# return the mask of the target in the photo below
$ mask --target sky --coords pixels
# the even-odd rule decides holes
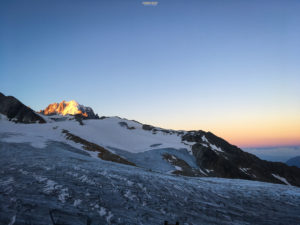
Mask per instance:
[[[50,103],[73,99],[84,105],[92,107],[99,115],[118,116],[165,128],[188,130],[200,130],[210,131],[236,145],[243,147],[285,146],[300,145],[300,1],[296,0],[169,0],[157,1],[157,6],[147,5],[137,0],[2,0],[0,4],[0,92],[14,96],[35,110],[43,109]]]

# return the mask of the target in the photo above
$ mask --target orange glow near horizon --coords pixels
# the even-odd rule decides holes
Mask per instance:
[[[268,134],[269,133],[257,132],[248,132],[242,133],[237,131],[230,134],[228,134],[224,133],[222,137],[222,135],[218,135],[220,136],[226,140],[231,143],[231,144],[236,145],[242,148],[253,147],[268,147],[283,146],[287,146],[300,145],[300,135],[291,134],[286,132],[280,133],[276,133],[276,132]]]
[[[250,121],[238,124],[231,124],[231,126],[227,126],[222,129],[217,127],[215,129],[215,133],[228,141],[232,144],[236,145],[240,147],[256,147],[277,146],[281,146],[300,145],[300,122],[295,120],[285,119],[286,120],[274,121],[270,120]]]
[[[176,123],[176,126],[170,126],[173,125],[169,122],[162,121],[163,127],[181,130],[200,130],[209,131],[222,138],[232,144],[241,148],[254,147],[264,147],[287,146],[300,145],[300,117],[294,114],[294,116],[281,116],[273,114],[265,118],[262,116],[251,117],[246,115],[241,116],[235,115],[230,115],[231,118],[217,117],[218,119],[202,121],[198,120],[195,124],[195,119],[191,117],[185,121],[176,119],[182,123]]]

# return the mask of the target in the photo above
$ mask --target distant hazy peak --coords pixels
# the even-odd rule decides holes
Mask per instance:
[[[300,168],[300,156],[296,156],[296,157],[291,158],[288,160],[287,160],[286,164],[290,166],[295,166]]]

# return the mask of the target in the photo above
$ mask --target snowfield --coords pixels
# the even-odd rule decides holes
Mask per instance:
[[[165,172],[172,172],[177,169],[161,158],[162,154],[169,153],[175,155],[185,160],[191,167],[196,168],[197,166],[194,158],[191,154],[191,146],[195,143],[191,142],[183,142],[180,135],[175,132],[166,133],[160,130],[154,132],[143,129],[140,123],[116,117],[106,118],[102,120],[83,120],[84,125],[82,125],[72,117],[58,116],[42,116],[48,122],[44,124],[24,124],[9,122],[6,117],[2,115],[0,119],[0,133],[2,133],[1,141],[9,143],[29,143],[32,147],[39,148],[44,148],[52,141],[65,143],[75,148],[83,150],[95,158],[98,158],[98,153],[84,150],[82,145],[67,139],[65,135],[61,131],[67,130],[74,135],[78,136],[90,142],[94,143],[107,149],[111,152],[115,153],[139,166],[156,171]],[[126,123],[127,127],[121,125]]]
[[[175,133],[166,133],[161,131],[153,132],[142,129],[142,124],[132,121],[116,117],[112,117],[101,120],[83,120],[84,125],[80,125],[76,120],[68,120],[68,117],[56,116],[42,116],[48,122],[45,124],[16,124],[9,121],[2,115],[0,122],[0,132],[5,132],[8,136],[1,141],[16,143],[28,142],[34,147],[42,148],[46,146],[48,141],[58,141],[67,143],[62,132],[64,129],[88,141],[104,147],[109,147],[124,150],[133,153],[137,153],[159,148],[187,149],[190,150],[192,143],[185,143],[181,141],[181,136]],[[128,127],[133,127],[133,129],[128,129],[120,124],[121,122],[128,124]],[[54,121],[50,118],[58,118],[62,121]]]

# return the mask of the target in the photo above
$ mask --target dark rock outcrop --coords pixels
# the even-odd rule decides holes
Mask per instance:
[[[165,153],[164,155],[163,153],[163,158],[171,164],[171,165],[176,166],[181,169],[177,170],[176,170],[172,172],[174,174],[186,176],[196,177],[201,176],[203,176],[203,173],[202,173],[198,170],[194,168],[193,168],[187,163],[183,160],[179,158],[174,155],[171,155],[167,153]]]
[[[154,128],[154,127],[150,125],[144,124],[142,127],[142,129],[149,131],[153,130]]]
[[[133,126],[130,127],[126,122],[119,122],[119,125],[122,127],[124,127],[130,130],[132,130],[136,128]]]
[[[33,110],[26,106],[17,99],[11,96],[5,96],[4,94],[0,93],[0,113],[5,115],[11,120],[22,123],[37,123],[35,122],[42,123],[46,123],[46,121],[40,116],[36,114]]]

